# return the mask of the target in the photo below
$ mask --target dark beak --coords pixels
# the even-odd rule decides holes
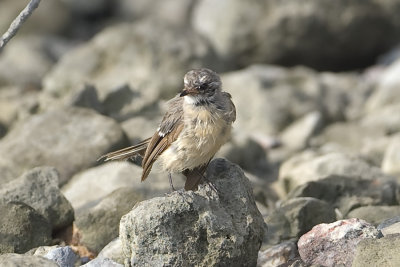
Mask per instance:
[[[188,95],[195,95],[199,93],[198,90],[194,89],[186,89],[186,88],[180,93],[180,97],[182,97]]]

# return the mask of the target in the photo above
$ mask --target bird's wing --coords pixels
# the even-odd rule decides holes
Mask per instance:
[[[236,108],[232,100],[231,94],[230,94],[226,92],[222,92],[223,95],[228,99],[229,107],[227,113],[227,117],[229,121],[233,123],[236,119]]]
[[[142,177],[142,181],[146,179],[150,172],[153,164],[157,159],[159,155],[165,151],[178,137],[183,128],[183,108],[182,97],[177,96],[170,100],[168,104],[168,110],[164,116],[162,121],[155,134],[151,138],[149,142],[142,162],[143,172]]]

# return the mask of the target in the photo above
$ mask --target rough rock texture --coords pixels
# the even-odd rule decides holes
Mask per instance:
[[[20,202],[12,202],[7,204],[0,204],[0,254],[12,252],[19,253],[23,253],[32,248],[51,243],[51,226],[45,218],[28,205]]]
[[[400,266],[400,235],[395,235],[393,236],[389,236],[378,239],[367,239],[363,240],[358,244],[357,248],[352,265],[352,267],[377,266]]]
[[[393,234],[400,234],[400,216],[396,216],[382,222],[382,223],[378,225],[377,229],[381,231],[384,236],[390,235]]]
[[[376,179],[368,180],[355,178],[342,175],[331,175],[318,181],[309,182],[296,188],[288,194],[287,198],[306,197],[311,197],[323,200],[330,204],[333,208],[338,208],[341,213],[345,216],[350,211],[361,206],[397,205],[396,193],[399,188],[397,184],[391,179]]]
[[[349,155],[335,152],[322,155],[319,155],[313,152],[306,151],[306,152],[295,156],[283,163],[280,169],[279,178],[280,181],[284,186],[287,193],[299,185],[304,184],[310,181],[316,181],[327,177],[330,175],[343,175],[343,176],[369,180],[386,177],[379,168],[370,165],[359,157]]]
[[[296,257],[298,257],[298,253],[296,243],[292,241],[286,241],[272,247],[261,252],[259,252],[257,264],[258,267],[275,267],[288,262]]]
[[[330,224],[322,224],[315,226],[312,230],[301,237],[298,243],[298,247],[299,253],[303,261],[308,264],[318,264],[329,267],[330,266],[337,266],[341,264],[345,266],[351,266],[358,243],[362,240],[368,238],[377,238],[379,235],[379,231],[372,225],[362,220],[356,219],[340,220]]]
[[[13,201],[17,201],[22,202],[34,208],[39,213],[43,215],[51,224],[54,231],[72,224],[74,217],[74,211],[71,205],[61,192],[58,186],[59,180],[59,175],[56,169],[49,167],[39,167],[31,170],[22,175],[21,177],[3,185],[0,189],[0,203],[5,203]]]
[[[392,138],[388,145],[386,150],[384,156],[382,163],[382,171],[388,174],[394,175],[399,178],[398,179],[400,182],[400,134],[397,134],[396,136]]]
[[[165,197],[155,198],[140,203],[129,213],[121,219],[120,230],[120,236],[127,263],[138,266],[149,265],[164,265],[185,266],[189,265],[206,266],[252,266],[256,264],[258,251],[260,247],[264,230],[264,223],[260,214],[256,207],[249,182],[239,167],[223,159],[214,159],[207,170],[207,176],[219,191],[218,195],[207,185],[201,185],[198,191],[176,192]]]
[[[112,267],[123,267],[124,265],[117,263],[110,259],[106,258],[96,258],[83,265],[81,266],[86,267],[97,267],[101,266]]]
[[[334,209],[324,201],[308,197],[303,197],[301,198],[294,198],[284,202],[282,204],[279,208],[269,214],[265,219],[265,221],[268,226],[268,232],[264,237],[264,246],[269,246],[279,244],[281,241],[291,239],[297,239],[302,235],[308,231],[314,226],[320,223],[328,223],[336,221],[336,217]]]
[[[111,119],[100,115],[90,110],[78,108],[65,108],[50,111],[34,116],[22,123],[12,129],[5,137],[0,140],[0,171],[2,175],[0,182],[2,184],[16,178],[24,171],[41,165],[52,166],[56,167],[60,174],[59,184],[64,184],[74,173],[91,166],[95,164],[97,158],[103,154],[126,143],[123,132],[119,125]]]
[[[77,174],[62,188],[62,192],[71,203],[77,213],[79,213],[83,210],[87,210],[99,203],[103,198],[115,190],[122,187],[133,187],[142,193],[146,199],[152,197],[161,195],[170,192],[170,188],[167,173],[162,172],[158,173],[155,169],[143,183],[140,179],[143,168],[136,165],[125,162],[110,162],[86,170]],[[181,188],[185,181],[177,175],[173,175],[174,187]]]
[[[117,237],[103,248],[99,253],[98,256],[98,258],[108,258],[114,261],[115,262],[122,264],[124,264],[124,257],[122,249],[122,245],[121,241],[119,237]]]
[[[0,255],[0,266],[21,267],[31,266],[34,267],[38,266],[55,267],[60,267],[57,263],[49,259],[43,258],[45,257],[27,255],[23,255],[11,253],[7,253],[7,254]]]
[[[112,240],[118,236],[119,231],[119,227],[118,227],[121,217],[132,209],[135,204],[144,199],[140,192],[132,188],[121,188],[114,191],[106,197],[93,208],[81,212],[77,214],[77,218],[75,223],[79,230],[81,236],[79,241],[91,251],[97,253],[107,244]]]
[[[389,219],[395,216],[400,216],[400,206],[366,206],[364,207],[360,207],[355,209],[351,211],[347,214],[347,218],[358,218],[366,221],[376,226],[383,222],[384,220]]]
[[[203,66],[207,66],[214,69],[218,68],[214,54],[205,40],[201,36],[190,30],[177,27],[171,27],[166,24],[149,21],[133,24],[120,24],[106,29],[97,34],[90,42],[67,53],[47,75],[44,80],[44,91],[56,98],[63,98],[87,82],[92,84],[98,89],[100,101],[104,101],[109,97],[119,97],[119,102],[107,110],[108,114],[117,119],[125,119],[155,104],[160,97],[170,97],[176,94],[183,85],[183,76],[188,69]],[[49,102],[44,102],[43,106],[58,102],[53,99]],[[66,71],[70,75],[65,75]]]
[[[356,0],[343,2],[322,1],[310,0],[301,3],[295,0],[289,1],[270,1],[254,0],[245,2],[238,0],[220,0],[217,5],[213,0],[201,0],[195,9],[192,20],[193,27],[209,39],[222,58],[232,61],[241,66],[256,62],[272,63],[282,65],[307,65],[319,69],[337,69],[355,68],[372,63],[376,56],[392,46],[399,40],[399,36],[396,32],[396,8],[386,9],[386,5],[372,0],[360,2]]]
[[[61,267],[73,267],[79,258],[79,256],[74,252],[70,246],[66,246],[64,247],[60,247],[50,250],[49,252],[44,255],[44,257],[54,261]]]

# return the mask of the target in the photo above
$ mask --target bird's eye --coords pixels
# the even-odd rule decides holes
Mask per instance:
[[[199,86],[199,90],[205,90],[207,86],[207,84],[202,84]]]

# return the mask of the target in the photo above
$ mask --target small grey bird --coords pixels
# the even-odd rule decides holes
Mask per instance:
[[[184,89],[175,97],[168,102],[168,109],[154,135],[136,145],[103,155],[100,159],[104,159],[105,161],[127,159],[139,155],[143,157],[142,163],[143,171],[141,179],[143,181],[147,178],[155,161],[159,161],[163,170],[167,172],[172,190],[175,190],[172,183],[171,173],[183,173],[186,177],[185,190],[192,190],[196,189],[201,180],[205,178],[204,173],[211,159],[224,143],[228,141],[231,135],[231,127],[236,118],[236,110],[229,93],[222,91],[220,78],[217,73],[209,69],[203,68],[189,71],[184,77]]]

